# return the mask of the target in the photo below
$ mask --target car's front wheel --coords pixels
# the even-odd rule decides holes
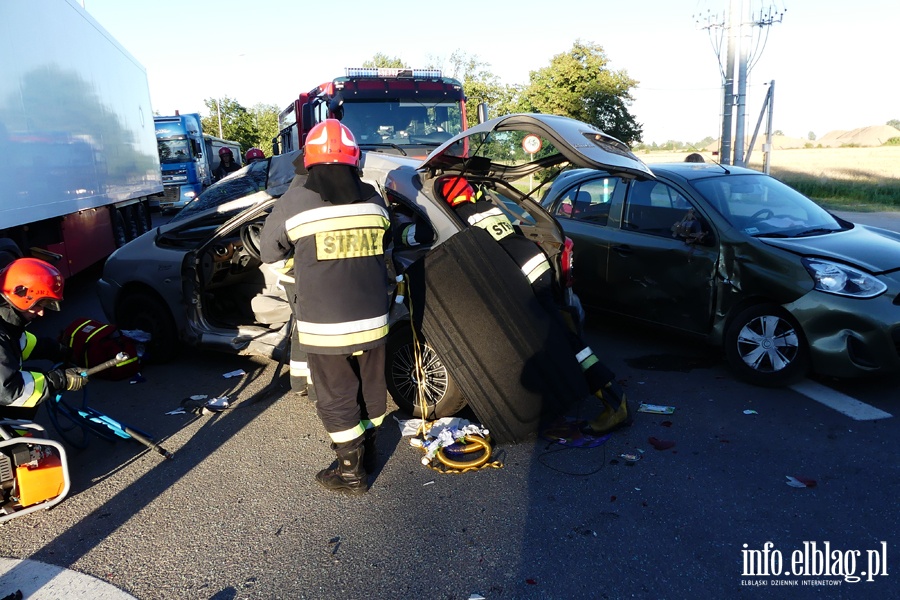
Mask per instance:
[[[803,332],[794,318],[779,306],[772,304],[760,304],[745,309],[731,321],[725,336],[726,357],[732,369],[738,377],[752,384],[767,387],[780,387],[796,382],[805,376],[809,367],[809,352]]]
[[[466,401],[433,348],[420,338],[418,346],[422,368],[420,377],[416,368],[417,360],[416,345],[413,339],[413,329],[408,325],[403,324],[392,328],[387,344],[386,375],[388,390],[400,409],[416,417],[423,418],[422,402],[424,401],[426,418],[433,419],[451,416],[463,409],[466,405]],[[422,399],[419,398],[419,384],[422,380]]]
[[[160,298],[150,293],[131,292],[121,300],[116,310],[117,325],[120,329],[129,330],[137,329],[150,334],[151,338],[146,347],[145,361],[151,363],[162,363],[170,361],[177,356],[180,348],[176,324],[169,310]]]

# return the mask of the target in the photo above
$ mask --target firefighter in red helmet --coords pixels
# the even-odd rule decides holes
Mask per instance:
[[[483,228],[496,240],[519,266],[531,285],[537,299],[552,318],[558,319],[560,315],[561,297],[549,260],[540,247],[519,232],[502,211],[490,200],[480,198],[480,192],[476,192],[465,177],[448,176],[436,183],[437,188],[454,211],[467,225]],[[591,348],[578,334],[567,327],[569,341],[584,374],[589,388],[602,402],[604,410],[588,424],[592,433],[600,435],[630,424],[631,418],[628,412],[625,396],[615,380],[614,375],[598,358]]]
[[[63,390],[79,390],[88,379],[82,376],[79,369],[55,369],[48,372],[23,369],[23,362],[32,359],[46,359],[57,362],[65,358],[66,350],[57,342],[49,338],[39,338],[25,330],[32,320],[44,315],[46,309],[58,311],[63,297],[64,280],[59,271],[49,263],[35,258],[17,258],[0,270],[0,417],[32,419],[39,403]]]
[[[218,154],[220,161],[213,173],[214,179],[217,181],[238,170],[242,167],[234,161],[234,156],[232,150],[226,147],[223,147],[218,150]]]
[[[318,483],[330,490],[358,495],[368,491],[368,476],[375,468],[375,432],[386,414],[385,350],[389,312],[389,284],[384,252],[390,231],[390,218],[384,201],[375,188],[361,181],[359,173],[360,150],[350,130],[336,119],[328,119],[314,126],[306,138],[304,164],[309,174],[303,185],[294,185],[277,201],[261,233],[261,258],[268,264],[293,256],[296,284],[291,296],[298,342],[307,353],[311,382],[315,389],[316,410],[329,436],[338,460],[336,467],[322,470],[316,476]]]
[[[259,161],[265,159],[265,155],[261,149],[256,147],[252,147],[247,151],[245,155],[246,163],[248,164]]]

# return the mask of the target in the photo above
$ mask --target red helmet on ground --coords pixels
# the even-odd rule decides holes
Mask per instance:
[[[249,149],[246,153],[246,159],[248,163],[254,160],[258,160],[266,158],[263,151],[258,148],[254,147]]]
[[[226,155],[231,156],[233,157],[233,153],[230,148],[225,147],[219,148],[218,155],[221,157]]]
[[[336,119],[327,119],[312,128],[307,137],[305,145],[304,164],[306,168],[321,164],[344,164],[358,167],[360,158],[360,150],[354,137],[349,128]]]
[[[58,311],[60,308],[59,303],[63,298],[63,278],[60,272],[53,266],[45,261],[34,258],[19,258],[7,265],[0,273],[0,295],[10,304],[19,311],[27,311],[34,308],[46,308]]]
[[[441,185],[441,192],[447,203],[454,207],[462,203],[471,202],[475,202],[475,193],[472,187],[464,177],[446,177]]]

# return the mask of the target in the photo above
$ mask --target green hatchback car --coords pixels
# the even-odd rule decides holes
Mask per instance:
[[[900,371],[900,234],[843,220],[778,180],[754,170],[714,164],[674,163],[649,165],[656,180],[585,169],[563,171],[542,196],[541,204],[561,222],[566,235],[575,241],[575,289],[586,308],[599,308],[698,335],[723,348],[728,362],[737,376],[758,386],[784,386],[801,378],[809,371],[841,377]]]

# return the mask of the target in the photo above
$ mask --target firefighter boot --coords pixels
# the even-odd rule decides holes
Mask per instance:
[[[377,467],[377,450],[376,448],[377,428],[369,428],[365,430],[363,446],[364,451],[363,456],[363,464],[365,472],[370,475],[373,474]]]
[[[354,441],[344,444],[333,444],[332,446],[337,456],[338,465],[334,468],[321,470],[316,476],[316,480],[327,489],[351,495],[360,495],[365,493],[368,489],[367,475],[363,467],[364,447],[359,441]]]
[[[602,435],[631,425],[633,420],[628,410],[625,395],[613,381],[595,395],[601,397],[604,409],[592,420],[588,422],[586,432],[595,435]]]

